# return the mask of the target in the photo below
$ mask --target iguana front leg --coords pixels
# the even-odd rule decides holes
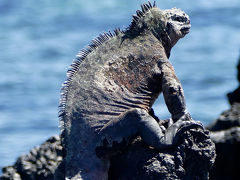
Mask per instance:
[[[169,61],[170,60],[165,59],[158,61],[158,67],[161,74],[162,80],[162,90],[165,102],[170,113],[171,113],[173,121],[175,122],[183,116],[184,116],[185,114],[186,118],[191,118],[188,112],[187,112],[185,100],[183,90],[180,82],[175,74],[174,68],[173,67]]]
[[[176,134],[178,132],[197,127],[203,128],[203,125],[199,122],[193,121],[193,120],[187,110],[183,91],[182,87],[180,82],[175,74],[174,69],[170,62],[166,59],[167,60],[160,60],[158,63],[158,67],[161,74],[162,80],[162,89],[164,98],[168,109],[172,116],[173,124],[167,129],[166,133]],[[186,121],[188,121],[187,125]]]

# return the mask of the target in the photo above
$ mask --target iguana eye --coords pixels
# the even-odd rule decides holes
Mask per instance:
[[[180,17],[176,17],[175,20],[178,21],[182,21],[182,18]]]
[[[172,19],[175,21],[181,22],[185,22],[186,18],[179,16],[174,16]]]

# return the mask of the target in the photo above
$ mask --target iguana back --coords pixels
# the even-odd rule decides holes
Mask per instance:
[[[99,47],[89,53],[87,57],[81,62],[68,85],[66,102],[65,107],[65,123],[70,123],[71,125],[72,118],[76,118],[80,121],[83,121],[95,130],[97,130],[103,126],[114,117],[131,108],[141,108],[149,110],[156,97],[160,91],[158,90],[151,89],[152,86],[157,84],[152,82],[153,70],[157,63],[152,60],[165,59],[166,56],[163,48],[159,41],[152,35],[141,36],[132,40],[127,39],[122,41],[124,34],[120,33],[116,36],[112,37],[106,41]],[[147,37],[150,40],[146,40]]]

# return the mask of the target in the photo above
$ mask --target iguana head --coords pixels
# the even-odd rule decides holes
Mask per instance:
[[[189,16],[184,12],[182,10],[175,8],[171,8],[173,9],[165,10],[163,12],[164,16],[166,19],[164,20],[165,22],[164,26],[167,36],[169,36],[172,46],[175,45],[178,40],[183,37],[187,34],[189,33],[191,27],[190,22]],[[160,14],[162,13],[160,9],[159,15]]]
[[[129,28],[130,33],[133,35],[137,35],[142,33],[151,31],[158,39],[162,41],[164,45],[171,49],[177,42],[180,38],[184,37],[189,31],[191,26],[189,17],[186,13],[179,9],[175,8],[170,9],[166,10],[162,10],[157,7],[155,3],[155,1],[153,5],[149,2],[149,3],[141,5],[142,11],[138,10],[136,11],[136,15],[133,15],[133,19],[131,24]]]

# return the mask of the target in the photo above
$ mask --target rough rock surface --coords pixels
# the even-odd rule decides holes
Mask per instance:
[[[54,136],[50,138],[39,147],[32,149],[29,154],[21,156],[17,159],[16,163],[12,166],[4,167],[2,171],[3,173],[1,177],[0,178],[2,180],[52,180],[53,178],[54,173],[58,164],[62,161],[62,147],[60,143],[60,139],[59,136]]]
[[[210,135],[211,138],[216,145],[216,149],[217,157],[213,168],[210,172],[210,179],[217,180],[234,180],[239,179],[239,172],[240,168],[239,164],[240,160],[240,110],[240,104],[238,103],[233,104],[233,105],[230,110],[223,112],[215,123],[215,124],[211,126],[212,131]]]
[[[173,149],[169,149],[158,152],[153,148],[149,147],[142,143],[141,139],[137,138],[124,152],[112,158],[109,176],[109,180],[116,180],[125,179],[132,180],[143,179],[147,180],[160,179],[167,179],[171,180],[180,179],[208,179],[208,172],[214,162],[215,156],[215,148],[214,144],[210,139],[207,131],[204,132],[198,129],[193,129],[182,134],[183,139],[180,145]],[[60,141],[58,136],[54,136],[49,139],[39,147],[31,150],[29,154],[20,157],[14,165],[3,168],[3,175],[1,176],[1,180],[52,180],[57,166],[62,159],[61,154],[61,149]]]
[[[213,164],[215,159],[215,147],[214,143],[210,140],[207,131],[203,132],[202,130],[189,130],[182,135],[183,139],[181,143],[177,148],[164,150],[160,152],[145,146],[142,143],[142,141],[137,140],[130,146],[128,150],[112,159],[111,163],[109,180],[121,180],[125,179],[132,180],[144,179],[145,180],[166,179],[170,180],[183,179],[202,179],[200,180],[208,179],[208,174],[209,170]]]
[[[215,131],[226,130],[233,127],[240,126],[240,103],[234,103],[229,110],[223,112],[215,122],[207,128],[211,131]]]
[[[239,179],[239,175],[240,149],[240,85],[237,89],[232,92],[227,94],[228,100],[231,105],[230,109],[222,113],[218,119],[214,123],[207,128],[212,131],[210,135],[212,139],[216,145],[216,149],[217,157],[213,168],[210,172],[210,179],[223,180],[227,179],[230,180],[234,180]],[[237,77],[238,81],[240,84],[240,57],[237,67],[237,72],[238,70]]]
[[[216,145],[216,147],[217,157],[213,168],[210,172],[210,179],[217,180],[234,180],[239,179],[239,173],[240,167],[239,169],[240,156],[239,151],[240,153],[240,127],[235,127],[227,130],[215,132],[212,133],[211,136]]]
[[[239,58],[237,68],[237,78],[239,83],[239,87],[232,92],[228,93],[227,96],[230,104],[234,104],[236,101],[236,103],[240,103],[240,56]]]
[[[218,119],[214,123],[207,128],[212,131],[210,136],[216,145],[216,149],[217,157],[213,168],[210,172],[210,179],[225,180],[225,179],[232,180],[239,179],[239,175],[240,149],[240,86],[235,90],[227,94],[228,100],[231,105],[230,109],[222,113]],[[238,72],[237,75],[238,82],[240,83],[240,57],[237,67]]]

